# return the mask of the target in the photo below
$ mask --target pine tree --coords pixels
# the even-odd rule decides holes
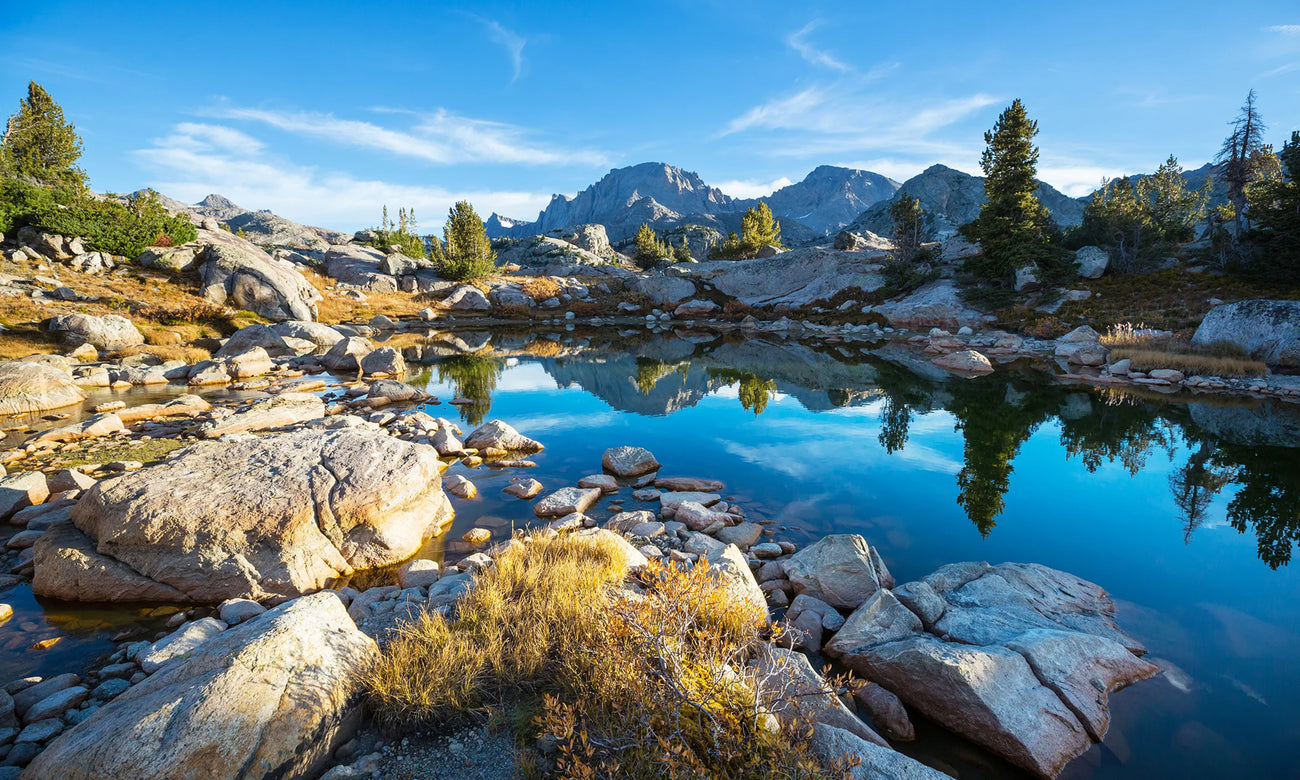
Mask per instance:
[[[1174,244],[1192,239],[1195,224],[1204,218],[1212,184],[1209,178],[1199,190],[1188,190],[1183,170],[1172,154],[1152,175],[1139,178],[1136,183],[1128,177],[1103,182],[1102,188],[1095,192],[1085,208],[1082,223],[1071,237],[1076,245],[1097,244],[1110,250],[1117,271],[1131,272],[1144,262],[1165,254]]]
[[[1122,178],[1103,182],[1102,188],[1094,192],[1084,211],[1083,221],[1079,229],[1081,239],[1109,248],[1117,269],[1127,272],[1135,270],[1138,262],[1158,240],[1159,232],[1130,178]]]
[[[1253,210],[1256,216],[1257,229],[1255,239],[1259,255],[1254,264],[1258,272],[1267,278],[1294,284],[1300,282],[1300,131],[1293,131],[1290,138],[1283,146],[1279,156],[1282,169],[1276,177],[1271,177],[1252,194]]]
[[[1246,100],[1237,116],[1231,124],[1233,130],[1225,140],[1217,157],[1215,173],[1227,186],[1229,198],[1234,206],[1234,234],[1240,236],[1244,230],[1249,228],[1246,190],[1255,179],[1263,161],[1265,125],[1256,107],[1256,95],[1253,89],[1248,92]]]
[[[986,200],[977,219],[965,231],[981,244],[981,254],[967,262],[967,268],[984,281],[997,286],[1010,286],[1018,269],[1050,260],[1055,254],[1052,244],[1054,228],[1050,214],[1037,197],[1036,167],[1039,151],[1032,141],[1038,132],[1037,122],[1029,119],[1023,104],[1017,98],[999,117],[993,129],[985,134],[986,148],[981,157],[981,166],[985,174],[985,190]]]
[[[1195,225],[1204,218],[1213,182],[1208,177],[1200,189],[1193,191],[1188,189],[1183,170],[1176,157],[1171,154],[1166,162],[1159,166],[1155,173],[1140,180],[1138,198],[1147,205],[1151,220],[1159,232],[1161,239],[1168,243],[1191,240]]]
[[[494,271],[496,255],[482,221],[468,201],[459,201],[451,209],[444,229],[445,259],[437,269],[446,278],[458,281],[466,281],[487,277]]]
[[[923,235],[922,230],[922,221],[923,211],[917,198],[904,193],[900,195],[890,207],[891,228],[895,246],[894,258],[900,262],[910,264],[914,262],[920,253]]]
[[[767,204],[760,201],[756,207],[748,209],[742,218],[742,241],[749,252],[755,254],[764,247],[769,246],[781,247],[780,228]]]
[[[74,165],[82,153],[82,142],[73,124],[65,121],[62,108],[54,101],[42,86],[33,81],[29,85],[27,99],[20,101],[19,111],[9,118],[0,148],[0,173],[29,179],[45,185],[73,185],[79,188],[84,187],[85,173]]]
[[[661,245],[654,230],[647,223],[643,223],[635,235],[635,243],[637,250],[637,259],[642,262],[653,262],[662,256],[660,251]]]

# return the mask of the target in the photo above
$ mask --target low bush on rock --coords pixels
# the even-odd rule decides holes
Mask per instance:
[[[135,258],[150,246],[172,246],[195,240],[198,232],[184,215],[169,215],[153,192],[131,198],[125,205],[114,198],[95,199],[76,186],[47,187],[6,177],[0,181],[0,234],[25,226],[66,236],[81,237],[87,249]]]
[[[628,565],[620,542],[612,537],[563,537],[530,541],[502,554],[461,602],[454,620],[427,614],[407,626],[363,677],[378,721],[392,727],[443,722],[476,712],[535,714],[531,726],[554,742],[553,768],[560,776],[580,778],[725,777],[829,777],[810,754],[806,728],[781,728],[772,716],[771,692],[761,691],[746,664],[768,629],[766,612],[743,607],[714,582],[703,564],[689,571],[653,563],[638,572],[636,590],[623,587]]]

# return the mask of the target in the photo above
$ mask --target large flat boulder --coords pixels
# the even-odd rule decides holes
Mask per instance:
[[[965,326],[978,328],[992,318],[966,304],[961,298],[956,284],[951,279],[940,279],[929,283],[900,298],[889,301],[872,309],[895,327],[937,327],[952,330]]]
[[[91,345],[101,352],[116,352],[145,343],[143,336],[130,320],[119,315],[105,315],[101,316],[73,313],[52,318],[48,327],[51,332],[60,334],[64,343],[69,346]]]
[[[628,288],[647,297],[653,303],[660,306],[675,305],[695,295],[697,291],[695,285],[689,279],[659,275],[644,275],[629,279],[626,283]]]
[[[288,262],[276,260],[252,243],[219,230],[215,231],[199,229],[199,243],[205,244],[200,269],[203,297],[216,304],[230,303],[274,321],[295,320],[315,321],[320,293]]]
[[[385,254],[372,247],[354,243],[342,245],[331,246],[325,256],[325,272],[342,284],[369,292],[385,293],[398,291],[399,287],[397,278],[390,274],[382,272],[380,266],[385,259]]]
[[[140,577],[181,593],[166,600],[216,603],[233,597],[275,602],[324,588],[341,575],[402,562],[449,523],[453,512],[441,485],[437,455],[431,447],[399,441],[374,428],[293,431],[235,443],[206,442],[191,446],[161,464],[97,483],[81,498],[71,515],[75,530],[87,539],[43,538],[36,544],[34,590],[41,596],[80,601],[129,601],[147,586]],[[115,563],[130,568],[130,577]]]
[[[28,414],[48,410],[79,403],[85,399],[85,394],[75,382],[68,371],[39,363],[23,361],[10,361],[0,365],[0,416]]]
[[[799,307],[830,299],[843,290],[854,289],[872,293],[884,285],[880,262],[884,259],[884,252],[873,255],[851,254],[820,248],[793,249],[767,258],[739,261],[721,261],[701,263],[694,267],[692,275],[716,290],[747,305]]]
[[[375,642],[360,632],[335,594],[323,593],[296,599],[209,639],[122,694],[52,742],[30,765],[23,776],[69,780],[115,777],[143,780],[197,780],[201,778],[275,778],[283,780],[316,777],[329,762],[332,752],[355,731],[361,717],[356,673],[377,655]]]
[[[326,324],[308,321],[291,320],[277,323],[270,326],[272,330],[282,337],[294,338],[312,342],[319,348],[329,348],[344,338],[343,334]]]
[[[1192,338],[1192,345],[1207,346],[1225,343],[1236,347],[1271,366],[1290,368],[1300,367],[1300,301],[1249,300],[1217,306],[1208,312]]]
[[[1108,693],[1158,673],[1158,667],[1141,659],[1142,645],[1120,631],[1113,618],[1115,606],[1102,588],[1072,575],[1037,564],[965,562],[946,565],[916,582],[906,583],[893,591],[882,589],[855,611],[825,648],[846,667],[897,695],[905,704],[1040,777],[1054,777],[1067,762],[1104,737],[1109,724]]]
[[[293,425],[326,416],[324,400],[315,394],[302,392],[286,392],[267,398],[258,400],[228,416],[218,418],[202,426],[201,433],[206,438],[215,439],[227,434],[257,431]]]
[[[873,647],[870,651],[844,657],[845,663],[856,673],[894,692],[899,698],[928,717],[986,747],[1015,764],[1039,776],[1049,778],[1057,775],[1067,762],[1089,748],[1092,742],[1077,718],[1054,692],[1041,685],[1027,661],[1017,652],[1001,647],[981,647],[945,642],[931,636],[918,636]]]

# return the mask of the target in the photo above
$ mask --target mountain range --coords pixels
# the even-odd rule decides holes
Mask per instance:
[[[686,225],[710,226],[723,234],[740,231],[743,213],[761,201],[767,203],[780,223],[784,244],[798,246],[816,242],[843,229],[886,235],[890,234],[889,205],[902,193],[919,199],[927,233],[933,238],[946,238],[962,225],[976,218],[984,201],[984,179],[937,164],[901,184],[871,171],[825,165],[817,167],[801,181],[781,188],[763,198],[735,198],[704,182],[698,174],[661,162],[649,162],[613,170],[575,196],[555,195],[534,221],[513,219],[493,213],[485,223],[489,236],[520,238],[552,233],[580,224],[602,224],[615,245],[630,239],[644,222],[661,232]],[[187,204],[162,196],[163,205],[173,212],[185,212],[197,219],[211,217],[261,244],[290,245],[320,250],[350,240],[350,234],[296,223],[265,210],[251,211],[216,193],[195,204]],[[1090,195],[1073,199],[1040,180],[1037,195],[1062,227],[1079,225]],[[1184,174],[1189,187],[1199,188],[1213,168],[1208,164]],[[1215,185],[1211,206],[1224,201],[1223,185]]]
[[[984,179],[942,165],[936,164],[903,183],[895,195],[905,194],[917,198],[923,211],[923,223],[927,233],[933,238],[944,238],[954,234],[958,227],[975,219],[985,201]],[[1063,227],[1077,226],[1081,223],[1087,198],[1071,198],[1043,182],[1038,181],[1037,197],[1048,209],[1057,223]],[[859,233],[867,231],[886,236],[891,230],[889,209],[892,199],[869,207],[850,223],[847,229]]]
[[[984,201],[983,179],[937,164],[901,184],[871,171],[825,165],[817,167],[799,182],[784,187],[763,198],[737,199],[704,182],[698,174],[664,163],[650,162],[613,170],[574,197],[556,194],[533,222],[492,214],[485,224],[491,237],[522,237],[543,234],[579,224],[602,223],[614,243],[629,239],[644,222],[660,232],[688,224],[711,226],[724,233],[739,232],[741,215],[760,201],[766,202],[780,222],[785,243],[794,246],[815,241],[846,228],[883,234],[889,233],[888,206],[900,192],[918,197],[925,212],[927,231],[936,238],[953,234],[957,227],[976,218]],[[1080,224],[1086,198],[1074,199],[1039,181],[1038,196],[1063,228]],[[1201,172],[1189,172],[1189,179]]]
[[[210,194],[197,204],[187,204],[159,194],[162,205],[172,213],[186,213],[196,220],[209,217],[229,226],[231,230],[237,232],[242,230],[245,236],[255,243],[265,245],[295,246],[323,250],[334,244],[346,243],[351,238],[351,234],[328,229],[303,225],[276,215],[269,210],[250,210],[240,206],[220,194]]]
[[[653,162],[615,169],[574,197],[556,194],[533,222],[492,214],[485,223],[491,237],[521,237],[547,233],[577,224],[598,223],[605,226],[611,240],[617,242],[632,237],[643,222],[661,231],[687,224],[712,226],[724,233],[739,231],[741,215],[761,200],[767,203],[781,223],[783,235],[792,243],[801,243],[832,233],[854,219],[864,208],[893,195],[899,183],[872,172],[821,165],[800,182],[786,186],[762,199],[737,199],[705,183],[698,174],[664,163]]]

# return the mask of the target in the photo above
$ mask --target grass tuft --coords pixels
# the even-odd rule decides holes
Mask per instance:
[[[390,727],[446,722],[478,711],[501,721],[503,710],[523,714],[511,720],[524,743],[541,734],[553,737],[557,748],[545,766],[530,766],[530,774],[590,778],[735,777],[832,777],[811,757],[807,724],[778,725],[772,715],[775,703],[746,664],[767,632],[766,610],[740,607],[710,575],[706,563],[687,570],[653,563],[637,574],[639,588],[623,587],[627,571],[620,541],[612,537],[561,537],[531,540],[501,555],[492,569],[477,575],[477,585],[461,602],[454,620],[425,615],[409,624],[363,675],[376,719]]]
[[[1111,362],[1126,359],[1130,360],[1132,370],[1147,372],[1157,369],[1175,369],[1189,376],[1194,375],[1222,377],[1263,377],[1266,373],[1265,363],[1247,358],[1190,353],[1164,350],[1122,347],[1111,350]]]

